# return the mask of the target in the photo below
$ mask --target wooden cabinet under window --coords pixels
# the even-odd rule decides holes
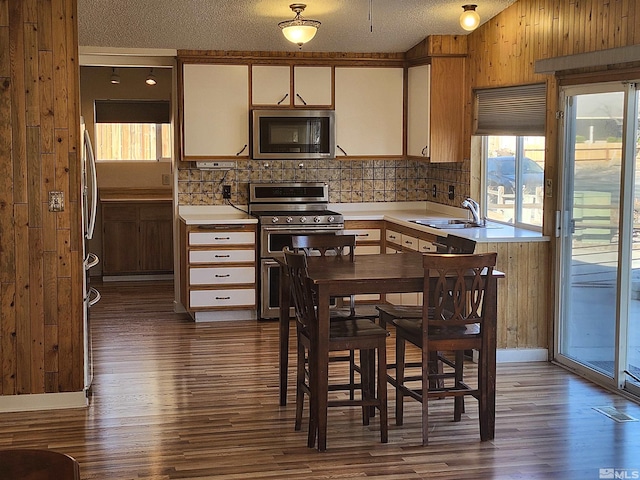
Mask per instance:
[[[102,203],[102,275],[163,274],[173,273],[172,201],[152,201],[140,202],[120,201],[116,202]]]

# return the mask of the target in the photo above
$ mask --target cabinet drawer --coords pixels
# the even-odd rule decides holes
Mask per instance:
[[[222,231],[218,232],[189,232],[189,245],[226,245],[239,244],[243,245],[248,244],[254,245],[255,241],[255,232],[229,232]]]
[[[397,244],[401,244],[402,235],[399,233],[391,230],[387,230],[385,238],[386,238],[387,242],[391,242]]]
[[[359,245],[355,250],[355,254],[357,255],[378,254],[380,253],[380,246],[378,245]]]
[[[381,237],[380,229],[348,229],[343,231],[345,235],[355,235],[356,239],[356,242],[371,241],[380,241]]]
[[[407,235],[402,234],[404,235],[401,236],[401,240],[403,248],[415,251],[418,251],[419,247],[419,243],[417,238]]]
[[[236,263],[255,262],[255,250],[191,250],[189,253],[189,264],[215,263]]]
[[[190,308],[211,307],[233,307],[238,306],[255,307],[255,289],[238,289],[216,290],[190,290]]]
[[[203,268],[189,268],[189,277],[190,285],[206,285],[229,284],[246,284],[255,282],[255,267],[221,267],[217,268],[213,267],[207,267]]]
[[[431,252],[435,253],[437,251],[437,247],[432,243],[426,240],[419,239],[419,251],[423,253]]]

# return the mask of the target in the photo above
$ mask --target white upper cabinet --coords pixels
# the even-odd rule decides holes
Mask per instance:
[[[318,106],[329,107],[332,105],[332,68],[329,66],[294,66],[294,102],[296,106],[303,106],[314,107]]]
[[[253,65],[251,70],[252,74],[252,105],[257,106],[279,106],[288,107],[292,105],[303,107],[330,107],[332,103],[332,82],[330,66],[288,66],[266,65]],[[293,67],[293,83],[292,85],[291,71]]]
[[[291,77],[290,72],[290,66],[253,65],[251,70],[252,74],[252,104],[255,106],[265,105],[272,106],[287,106],[291,105],[290,92]]]
[[[191,64],[183,64],[183,152],[184,160],[217,157],[232,157],[236,158],[248,156],[249,130],[249,106],[248,65]]]
[[[336,155],[361,156],[403,156],[403,69],[399,67],[336,67],[335,74],[336,142],[339,147],[336,151]]]
[[[429,132],[430,108],[429,100],[430,94],[430,65],[422,65],[408,68],[408,88],[407,111],[407,156],[429,157],[430,136]]]

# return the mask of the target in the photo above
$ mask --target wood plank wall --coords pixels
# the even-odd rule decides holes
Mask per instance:
[[[0,360],[1,368],[0,395],[30,394],[81,391],[83,386],[82,276],[79,151],[79,81],[76,0],[0,0]],[[58,213],[48,212],[48,191],[63,191],[66,209]]]
[[[553,192],[558,192],[558,137],[561,133],[554,115],[558,108],[559,81],[554,75],[534,74],[535,60],[598,51],[619,47],[640,44],[640,2],[632,0],[519,0],[468,35],[468,62],[467,67],[468,97],[464,138],[470,142],[472,121],[472,89],[547,82],[546,157],[545,176],[553,180]],[[517,320],[500,339],[503,344],[520,346],[520,339],[542,339],[546,334],[549,347],[553,345],[554,286],[556,245],[551,241],[547,255],[539,251],[537,258],[546,263],[541,277],[546,280],[547,293],[538,299],[546,310],[547,328],[530,324],[525,318]],[[570,72],[574,74],[591,73],[590,81],[604,80],[606,71],[635,71],[636,79],[640,71],[640,65],[608,65],[598,69],[590,68],[588,72]],[[543,232],[553,239],[555,211],[558,207],[558,199],[555,195],[545,199]],[[533,304],[519,306],[534,315]],[[465,145],[465,151],[470,152],[470,143]],[[593,75],[599,69],[601,75]]]

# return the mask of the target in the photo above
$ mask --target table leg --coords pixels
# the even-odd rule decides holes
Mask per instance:
[[[279,318],[279,377],[280,399],[280,405],[285,406],[287,402],[288,364],[290,321],[290,285],[288,272],[286,266],[280,264],[280,280],[279,303],[280,307]]]

